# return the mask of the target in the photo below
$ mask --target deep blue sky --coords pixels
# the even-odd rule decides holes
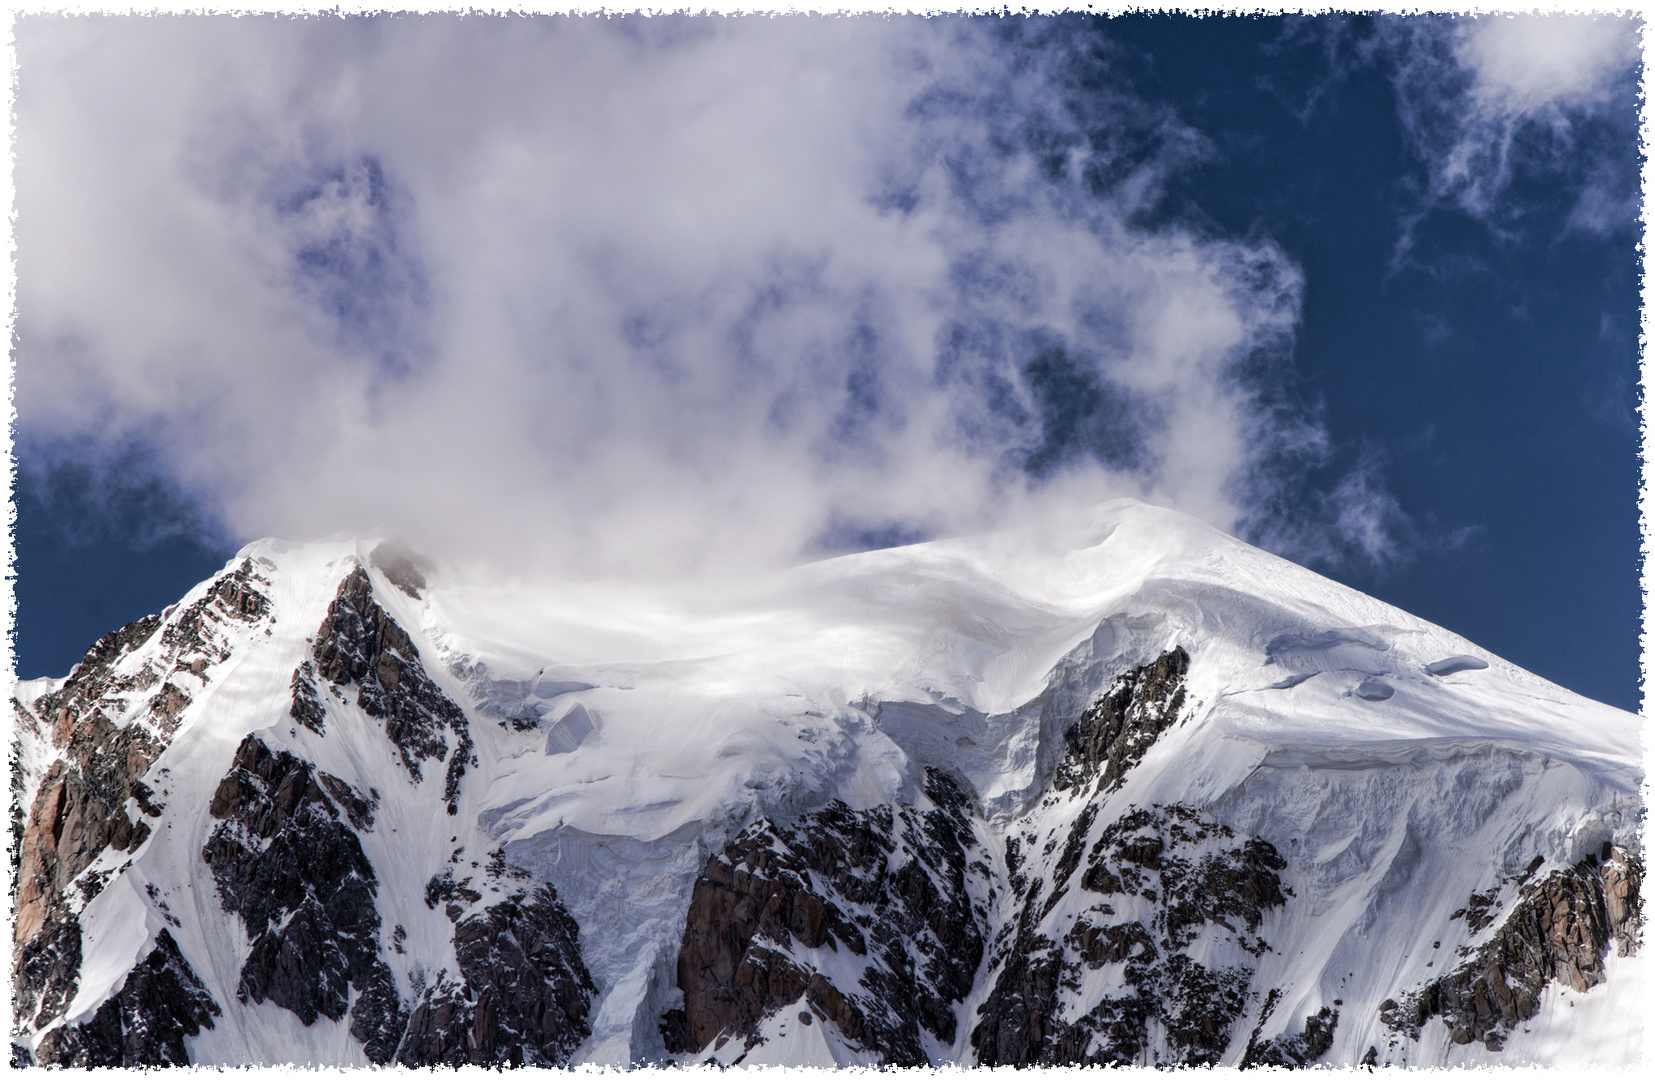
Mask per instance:
[[[1613,190],[1636,176],[1635,104],[1626,93],[1573,126],[1568,155],[1517,159],[1508,182],[1480,212],[1432,191],[1429,153],[1396,90],[1401,41],[1365,19],[1311,20],[1138,16],[1069,22],[1065,32],[1104,39],[1109,81],[1151,105],[1166,106],[1208,141],[1195,162],[1180,170],[1150,216],[1221,236],[1272,238],[1304,272],[1303,308],[1284,393],[1321,422],[1330,439],[1329,456],[1292,488],[1307,506],[1363,462],[1395,501],[1390,557],[1306,557],[1319,570],[1459,633],[1556,683],[1626,709],[1639,707],[1637,232],[1625,214],[1593,229],[1571,226],[1591,160]],[[236,538],[204,539],[201,517],[130,461],[112,473],[34,458],[24,438],[17,492],[17,664],[20,677],[64,673],[98,635],[167,605],[228,558]],[[1048,445],[1027,463],[1032,471],[1063,448]]]

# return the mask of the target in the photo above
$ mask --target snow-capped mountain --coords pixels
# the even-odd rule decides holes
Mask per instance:
[[[1643,1040],[1641,721],[1547,683],[1452,634],[1174,513],[1125,500],[1098,508],[1082,526],[922,544],[835,559],[719,589],[481,581],[381,542],[255,543],[167,611],[105,636],[68,677],[14,687],[14,1061],[72,1064],[237,1063],[1058,1063],[1397,1064],[1637,1062]]]

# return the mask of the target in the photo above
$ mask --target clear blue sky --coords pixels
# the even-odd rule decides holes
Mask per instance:
[[[1472,639],[1564,687],[1631,710],[1639,706],[1636,50],[1629,20],[1132,18],[906,23],[876,33],[644,27],[334,23],[310,27],[110,24],[95,43],[85,23],[31,19],[20,32],[17,663],[21,677],[64,673],[99,634],[168,605],[251,536],[388,525],[429,545],[552,543],[545,558],[589,570],[596,549],[658,570],[742,544],[780,560],[987,525],[1013,488],[1034,501],[1139,489]],[[329,80],[412,72],[434,88],[339,113]],[[1154,333],[1183,302],[1235,316],[1182,354]],[[284,96],[236,81],[251,56],[313,81]],[[439,90],[473,85],[451,117]],[[660,552],[629,539],[658,528]]]

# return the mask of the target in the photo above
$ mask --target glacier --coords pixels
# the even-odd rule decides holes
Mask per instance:
[[[1644,1051],[1648,964],[1640,947],[1644,760],[1640,718],[1564,690],[1442,629],[1172,511],[1122,499],[1065,523],[866,552],[717,584],[510,580],[475,566],[427,562],[377,538],[253,543],[165,612],[105,637],[69,677],[13,684],[14,1061],[77,1064],[665,1064],[1141,1064],[1637,1065]]]

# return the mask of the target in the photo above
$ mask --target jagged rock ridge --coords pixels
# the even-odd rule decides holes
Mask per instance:
[[[373,599],[370,576],[359,566],[345,577],[314,641],[314,664],[321,677],[338,686],[358,686],[357,703],[366,713],[382,722],[412,780],[422,781],[422,760],[448,761],[443,796],[450,814],[456,814],[460,783],[472,756],[472,740],[465,712],[434,684],[423,668],[417,648],[407,634]],[[309,703],[317,699],[303,667],[295,673],[293,715],[302,719],[311,714]],[[456,742],[451,748],[443,731],[453,733]]]
[[[1122,674],[1064,735],[1066,752],[1052,779],[1052,787],[1059,791],[1082,786],[1101,773],[1098,783],[1100,790],[1112,790],[1179,714],[1185,703],[1185,682],[1190,658],[1182,647],[1174,647],[1151,663]]]
[[[928,772],[927,795],[938,808],[918,816],[908,806],[855,812],[837,805],[787,824],[761,820],[709,861],[695,887],[677,969],[686,1007],[663,1019],[670,1049],[700,1050],[719,1037],[753,1037],[761,1020],[802,999],[849,1038],[893,1065],[930,1062],[920,1031],[947,1047],[958,1035],[954,1009],[977,980],[989,912],[983,898],[1010,890],[1017,914],[1000,928],[987,968],[993,983],[969,1039],[982,1064],[1043,1065],[1134,1062],[1145,1056],[1151,1022],[1162,1026],[1176,1063],[1217,1063],[1228,1045],[1232,1026],[1248,1007],[1251,963],[1269,947],[1256,933],[1266,912],[1287,902],[1279,873],[1287,864],[1267,841],[1242,836],[1191,806],[1126,807],[1114,821],[1100,821],[1099,807],[1184,707],[1188,654],[1179,647],[1118,678],[1069,730],[1054,784],[1074,808],[1064,836],[1054,835],[1041,854],[1024,854],[1016,836],[1008,841],[1003,883],[979,851],[969,802],[941,772]],[[818,962],[825,949],[863,956],[872,943],[888,952],[847,982],[844,965]],[[1052,914],[1075,887],[1102,897],[1079,915]],[[1111,976],[1115,990],[1081,1002],[1076,997],[1091,970]],[[885,928],[897,929],[920,951],[906,955]],[[900,858],[913,883],[886,871],[887,857]],[[929,820],[929,836],[915,835],[918,820]],[[908,849],[894,857],[899,834]]]
[[[100,1006],[88,1022],[59,1027],[48,1033],[38,1049],[38,1063],[69,1067],[137,1067],[191,1064],[191,1059],[184,1039],[214,1026],[213,1019],[223,1013],[184,958],[168,930],[157,933],[154,949],[128,974],[120,988]]]
[[[1069,921],[1048,919],[1061,881],[1048,897],[1039,877],[1020,890],[1026,901],[990,961],[999,970],[971,1038],[980,1063],[1021,1065],[1128,1064],[1141,1062],[1148,1048],[1150,1021],[1160,1024],[1171,1056],[1157,1064],[1216,1064],[1228,1047],[1233,1025],[1247,1008],[1251,969],[1248,962],[1270,947],[1256,932],[1266,912],[1287,902],[1278,874],[1286,864],[1269,844],[1257,838],[1238,839],[1231,829],[1190,807],[1175,804],[1132,809],[1102,828],[1089,846],[1081,888],[1102,897]],[[1082,811],[1070,836],[1089,841],[1093,816]],[[1108,989],[1099,992],[1088,972],[1104,972]]]
[[[465,918],[460,905],[449,906],[461,979],[449,980],[445,968],[431,986],[415,986],[413,1008],[404,1006],[391,971],[382,959],[382,920],[375,904],[379,881],[357,834],[374,826],[374,797],[249,735],[238,751],[235,766],[220,784],[209,812],[222,821],[201,854],[212,870],[225,910],[241,914],[252,948],[240,974],[239,1000],[271,1001],[295,1013],[308,1027],[319,1017],[350,1018],[350,1031],[372,1062],[412,1065],[507,1064],[562,1065],[587,1033],[586,1012],[595,989],[579,955],[578,929],[550,886],[518,890],[505,901]],[[476,902],[481,895],[449,879],[433,879],[437,896]]]
[[[1287,902],[1279,873],[1287,864],[1271,845],[1256,837],[1244,838],[1196,807],[1179,804],[1117,807],[1108,821],[1109,799],[1158,738],[1184,714],[1189,656],[1178,646],[1117,678],[1065,733],[1066,752],[1041,809],[1007,838],[1006,863],[1013,915],[1000,926],[988,963],[993,982],[970,1038],[979,1062],[990,1065],[1155,1064],[1216,1064],[1228,1048],[1233,1027],[1249,1007],[1252,964],[1269,946],[1257,933],[1266,912]],[[1102,898],[1077,911],[1071,897],[1077,873],[1079,890]],[[1160,1028],[1165,1053],[1150,1046],[1152,1023]],[[1042,848],[1036,820],[1049,823]]]
[[[232,656],[236,634],[269,620],[267,564],[244,558],[234,569],[217,577],[199,599],[181,611],[146,617],[99,639],[60,688],[37,699],[29,709],[14,699],[14,712],[56,755],[37,786],[27,818],[20,811],[25,788],[14,772],[13,830],[26,820],[14,848],[16,914],[13,974],[17,1021],[38,1029],[58,1018],[74,993],[82,961],[79,913],[131,860],[110,861],[108,852],[137,852],[152,833],[147,818],[160,815],[154,790],[141,779],[168,745],[180,722],[181,713],[212,681],[214,668]],[[131,1052],[141,1059],[151,1052],[140,1048]]]

